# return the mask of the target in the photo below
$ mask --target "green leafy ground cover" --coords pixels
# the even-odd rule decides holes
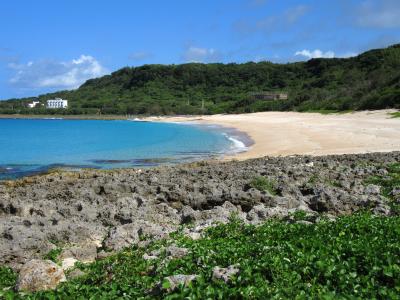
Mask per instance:
[[[143,254],[172,241],[153,242],[148,249],[131,248],[114,256],[96,262],[90,265],[79,266],[87,274],[63,284],[57,290],[23,295],[3,288],[14,286],[15,275],[7,269],[1,269],[1,295],[7,299],[19,298],[40,299],[135,299],[139,298],[196,299],[224,299],[233,298],[264,299],[268,298],[281,299],[370,299],[375,298],[398,299],[400,294],[400,220],[399,216],[387,217],[378,217],[363,213],[342,217],[335,222],[324,221],[311,225],[296,223],[290,224],[281,220],[272,220],[259,227],[244,224],[236,220],[207,230],[205,238],[196,241],[186,238],[178,232],[173,237],[174,242],[180,246],[190,249],[190,254],[183,258],[170,260],[163,263],[163,254],[158,260],[147,261],[142,258]],[[168,294],[150,295],[149,291],[166,277],[174,274],[195,274],[200,275],[199,279],[190,286],[181,288]],[[238,264],[241,272],[228,284],[212,280],[212,269],[216,266],[226,267],[233,264]]]
[[[392,217],[376,216],[363,212],[348,216],[339,217],[334,223],[321,217],[321,221],[315,224],[297,223],[293,221],[307,220],[307,215],[303,212],[297,212],[290,223],[284,220],[273,219],[258,227],[244,224],[233,218],[230,223],[208,229],[202,239],[195,241],[186,237],[180,232],[175,233],[170,240],[152,242],[145,250],[134,246],[118,254],[92,264],[77,266],[86,274],[61,285],[57,290],[26,294],[18,294],[12,290],[16,281],[16,274],[6,267],[0,267],[0,298],[11,299],[137,299],[144,298],[189,299],[345,299],[400,299],[400,209]],[[400,162],[387,166],[388,174],[367,179],[366,185],[372,183],[382,186],[382,193],[395,209],[398,204],[391,193],[392,189],[400,186]],[[166,277],[175,274],[196,274],[200,277],[192,284],[169,293],[163,292],[156,295],[149,294],[151,290]],[[165,252],[156,260],[143,260],[143,254],[163,247],[172,242],[191,251],[182,259],[165,260]],[[241,272],[228,284],[212,280],[212,271],[215,266],[226,267],[237,263]],[[254,184],[262,188],[269,182],[258,178]],[[49,253],[47,257],[57,261],[57,251]]]
[[[393,116],[391,117],[396,118],[400,118],[400,112],[395,112],[390,114]]]

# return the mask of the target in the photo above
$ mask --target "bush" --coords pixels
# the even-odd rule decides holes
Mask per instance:
[[[273,181],[266,178],[262,176],[259,176],[255,178],[250,182],[250,186],[260,191],[266,191],[270,193],[271,195],[275,195],[277,194],[276,187],[276,183]]]

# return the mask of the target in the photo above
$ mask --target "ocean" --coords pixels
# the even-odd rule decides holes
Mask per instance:
[[[227,129],[216,126],[208,126],[189,124],[143,122],[124,120],[74,120],[52,119],[0,119],[0,179],[11,179],[44,172],[52,168],[63,168],[70,169],[93,168],[105,169],[116,168],[144,167],[193,161],[213,157],[218,157],[225,154],[245,150],[245,145]]]

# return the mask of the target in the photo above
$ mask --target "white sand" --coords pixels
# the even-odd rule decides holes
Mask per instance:
[[[389,114],[392,110],[382,110],[378,111],[370,111],[342,114],[334,114],[324,115],[316,113],[276,112],[266,112],[232,115],[218,115],[195,117],[151,117],[146,119],[150,121],[175,122],[195,122],[201,124],[218,124],[223,126],[232,127],[247,133],[255,142],[247,152],[237,154],[234,158],[243,159],[265,156],[272,156],[302,154],[318,155],[335,154],[400,151],[400,118],[392,118]]]

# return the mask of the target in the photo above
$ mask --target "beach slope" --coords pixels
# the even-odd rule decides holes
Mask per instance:
[[[247,152],[239,153],[233,157],[240,159],[245,159],[266,156],[295,155],[355,154],[359,153],[400,151],[400,118],[395,118],[390,114],[395,110],[380,110],[378,111],[368,111],[340,114],[301,113],[295,112],[263,112],[246,114],[198,116],[158,117],[152,117],[145,119],[151,121],[176,122],[194,122],[200,124],[217,124],[228,127],[232,127],[247,134],[253,139],[254,143]]]

